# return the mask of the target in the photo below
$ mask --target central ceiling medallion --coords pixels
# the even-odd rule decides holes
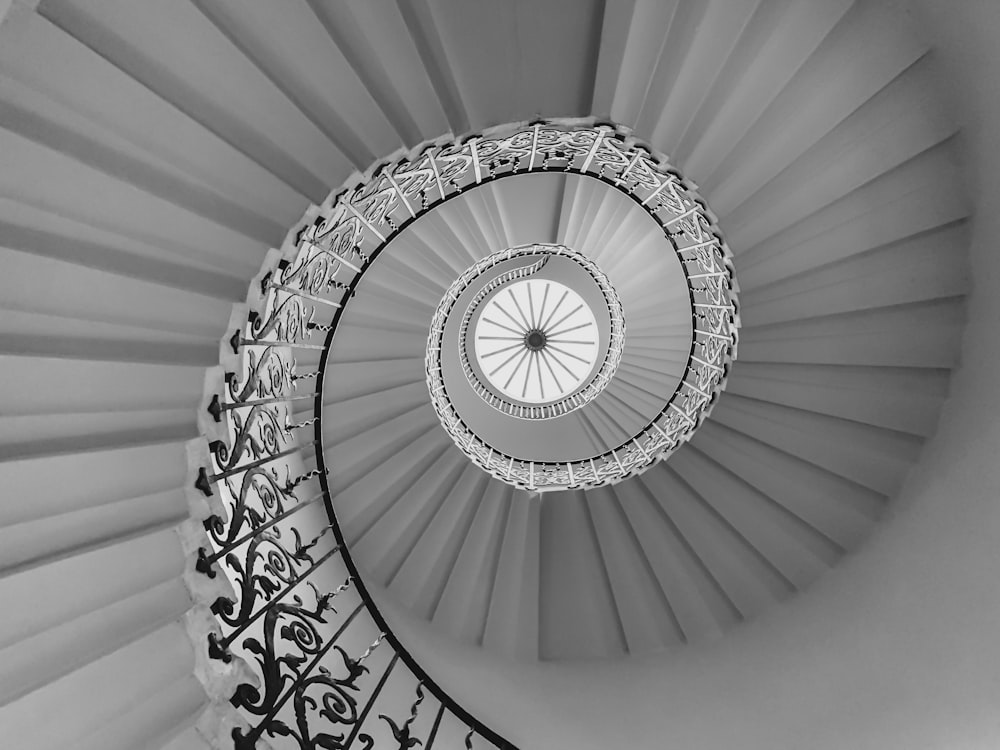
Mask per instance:
[[[449,316],[464,309],[457,341],[461,365],[470,386],[489,405],[507,415],[525,420],[552,419],[583,407],[601,393],[613,376],[621,359],[626,331],[621,303],[606,275],[587,257],[562,245],[534,244],[503,250],[484,258],[466,272],[447,291],[431,327],[443,337]],[[434,348],[429,366],[436,368],[442,353]]]
[[[506,286],[485,305],[476,325],[475,346],[477,361],[491,386],[510,398],[532,404],[544,404],[564,398],[578,389],[596,364],[598,344],[597,324],[590,307],[575,291],[559,282],[525,280]]]

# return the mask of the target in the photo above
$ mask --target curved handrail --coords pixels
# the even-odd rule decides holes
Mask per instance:
[[[240,662],[259,682],[241,681],[230,701],[243,719],[232,733],[236,749],[253,747],[262,737],[284,738],[302,748],[372,748],[376,725],[403,748],[413,741],[418,713],[428,693],[439,705],[424,747],[431,746],[447,713],[467,729],[463,744],[470,749],[474,738],[498,748],[514,748],[449,697],[418,664],[392,632],[369,593],[346,546],[330,490],[323,448],[323,397],[327,360],[341,317],[366,270],[396,234],[427,211],[485,182],[531,171],[568,171],[596,178],[626,192],[645,189],[642,205],[662,226],[682,259],[708,271],[688,277],[693,309],[715,328],[697,331],[691,346],[708,359],[701,388],[686,379],[689,414],[680,409],[683,426],[703,419],[723,383],[736,343],[737,313],[731,261],[710,214],[690,197],[692,188],[666,169],[622,130],[588,121],[557,121],[510,126],[460,140],[446,138],[380,164],[306,214],[279,251],[272,251],[251,288],[247,306],[238,309],[222,360],[226,380],[207,386],[207,410],[214,421],[203,425],[208,459],[193,458],[194,484],[212,508],[205,525],[207,540],[198,551],[196,570],[212,578],[222,571],[232,588],[210,604],[219,627],[209,636],[208,654],[220,664]],[[614,462],[569,470],[565,486],[586,486],[626,477],[641,465],[612,451]],[[519,466],[508,456],[505,480],[536,487],[533,465]],[[322,528],[297,523],[322,499],[330,524]],[[296,351],[321,352],[318,370],[301,373],[296,360]],[[296,424],[292,420],[294,402],[313,400],[314,416]],[[313,426],[313,440],[301,442],[296,431]],[[299,385],[314,381],[313,393],[299,394]],[[644,461],[650,459],[648,448],[636,443]],[[345,575],[343,583],[330,585],[331,575]],[[414,700],[399,701],[399,689]]]
[[[317,308],[339,311],[343,303],[330,296],[331,290],[346,297],[353,292],[342,278],[351,273],[360,274],[368,260],[354,249],[344,254],[306,242],[299,231],[292,233],[283,253],[272,253],[251,289],[250,309],[237,305],[234,333],[224,342],[225,379],[208,379],[202,455],[194,454],[194,485],[213,510],[204,523],[205,539],[197,552],[195,570],[219,582],[228,580],[232,588],[208,603],[218,624],[208,636],[207,655],[220,666],[237,663],[255,679],[240,682],[229,701],[239,714],[231,739],[238,750],[286,738],[300,748],[372,748],[379,729],[404,748],[415,739],[417,712],[428,697],[439,704],[423,745],[431,746],[448,715],[461,724],[465,748],[487,746],[512,750],[515,746],[468,713],[420,668],[389,628],[367,590],[348,551],[324,481],[326,470],[320,445],[321,427],[317,417],[293,423],[293,404],[307,398],[321,409],[325,357],[318,371],[301,372],[295,357],[296,351],[322,348],[310,339],[334,330],[317,316]],[[314,520],[298,523],[319,500],[325,500],[331,524],[317,527]],[[390,695],[393,682],[412,692],[412,700]],[[314,425],[316,439],[302,442],[297,431]],[[297,388],[313,380],[316,385],[311,394],[300,394]],[[332,575],[344,576],[343,584],[323,587]]]
[[[475,275],[465,273],[446,291],[433,316],[428,337],[426,375],[432,402],[439,413],[448,406],[440,362],[444,334],[448,319],[457,299],[479,276],[500,263],[520,257],[544,254],[541,260],[498,276],[480,289],[472,299],[461,321],[459,355],[462,368],[471,387],[488,405],[509,416],[521,419],[546,419],[564,415],[584,406],[596,397],[611,380],[621,360],[625,327],[620,300],[607,278],[594,263],[580,254],[562,246],[536,243],[502,250],[482,259],[469,268]],[[605,300],[611,321],[609,340],[606,353],[599,369],[585,384],[559,401],[538,405],[520,405],[500,396],[481,381],[471,364],[465,344],[471,321],[480,304],[492,292],[510,281],[525,278],[535,273],[545,265],[549,255],[572,259],[591,277]]]
[[[478,135],[422,145],[403,158],[385,161],[357,186],[333,196],[321,212],[313,236],[352,236],[355,247],[366,243],[364,257],[374,261],[394,236],[418,217],[468,190],[498,179],[535,172],[565,172],[599,180],[626,194],[659,225],[679,257],[687,285],[692,315],[693,336],[683,374],[661,411],[632,437],[595,455],[564,462],[531,461],[514,457],[485,442],[466,424],[445,394],[442,372],[427,369],[428,384],[440,422],[456,444],[472,461],[499,480],[531,491],[582,489],[616,483],[642,472],[686,443],[709,415],[725,385],[737,349],[740,320],[732,256],[711,213],[693,185],[674,170],[665,159],[621,127],[579,118],[500,126]],[[475,266],[463,273],[455,284],[476,274]],[[429,340],[428,349],[442,344]],[[339,322],[339,309],[332,326]]]

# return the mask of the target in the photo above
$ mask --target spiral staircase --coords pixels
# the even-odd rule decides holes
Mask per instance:
[[[640,474],[601,486],[540,493],[483,472],[447,433],[428,396],[426,357],[430,319],[456,277],[489,254],[530,243],[566,245],[600,265],[620,296],[628,328],[623,358],[606,390],[538,440],[556,444],[563,429],[594,450],[622,444],[666,403],[692,350],[689,300],[660,227],[609,182],[557,170],[482,182],[428,208],[369,257],[339,259],[352,269],[332,326],[306,329],[295,353],[287,474],[301,506],[267,524],[296,531],[294,565],[308,559],[309,587],[341,615],[375,612],[365,632],[344,631],[344,664],[406,674],[377,684],[394,706],[377,731],[360,721],[348,738],[402,748],[411,736],[436,747],[607,747],[606,717],[563,711],[523,722],[490,700],[483,669],[536,697],[550,667],[573,682],[606,668],[608,688],[654,666],[667,676],[697,654],[720,653],[789,615],[796,596],[876,531],[892,502],[921,474],[968,327],[981,334],[991,318],[967,316],[976,225],[990,208],[968,190],[971,142],[927,18],[939,23],[945,63],[965,42],[935,3],[768,0],[747,3],[610,0],[350,2],[238,0],[13,0],[0,25],[0,373],[0,469],[6,490],[0,509],[0,732],[14,748],[232,747],[231,732],[278,720],[253,714],[266,685],[237,636],[251,626],[213,601],[252,602],[226,559],[250,538],[212,529],[224,501],[232,423],[212,418],[213,395],[235,414],[234,387],[255,366],[245,353],[278,272],[302,250],[303,230],[335,208],[339,196],[425,146],[562,117],[620,124],[697,185],[728,244],[739,289],[739,347],[724,389],[689,442]],[[259,746],[298,747],[287,733],[260,729]],[[836,730],[816,720],[817,747],[841,747]],[[627,746],[658,746],[641,724]],[[716,747],[692,733],[677,746]],[[455,654],[482,668],[464,674]]]

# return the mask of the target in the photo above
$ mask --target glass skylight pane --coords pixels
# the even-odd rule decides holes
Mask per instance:
[[[599,333],[594,314],[582,297],[567,286],[551,280],[524,280],[505,287],[487,302],[475,326],[475,350],[479,366],[492,387],[510,398],[524,403],[543,404],[559,400],[579,389],[594,369],[599,349]]]

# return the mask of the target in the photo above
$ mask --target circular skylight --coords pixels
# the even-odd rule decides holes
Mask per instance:
[[[445,293],[432,316],[427,342],[424,371],[433,408],[455,445],[486,472],[514,486],[541,491],[607,486],[641,473],[688,441],[710,412],[725,386],[738,341],[739,313],[732,260],[713,215],[695,189],[662,156],[621,128],[577,122],[543,122],[493,129],[477,136],[423,150],[418,161],[403,161],[379,177],[384,183],[357,187],[341,214],[343,229],[336,242],[349,242],[370,220],[365,212],[386,217],[383,223],[396,232],[399,221],[417,217],[414,205],[428,210],[458,194],[496,180],[519,179],[527,173],[561,171],[615,186],[655,221],[685,277],[689,316],[681,327],[692,334],[677,386],[656,393],[620,378],[626,392],[639,390],[653,399],[609,396],[603,405],[594,401],[613,381],[624,354],[625,324],[621,301],[605,275],[588,256],[557,243],[523,245],[494,252],[463,271]],[[598,355],[573,360],[562,342],[548,340],[572,336],[575,331],[532,329],[538,314],[512,311],[509,330],[494,324],[491,334],[479,318],[506,325],[492,308],[493,298],[513,300],[505,289],[525,280],[535,283],[557,282],[572,289],[587,303],[599,329]],[[619,436],[593,430],[582,456],[548,457],[544,445],[528,451],[511,444],[519,432],[535,434],[513,420],[556,421],[579,409],[604,417],[607,407],[639,415],[638,424]],[[558,363],[538,353],[545,349],[579,365],[574,380],[557,385]],[[659,365],[642,353],[642,342],[629,369],[660,374]],[[564,396],[542,395],[547,372]],[[482,419],[482,402],[504,416]],[[386,207],[398,194],[401,209],[389,217]],[[340,226],[323,225],[324,237]],[[510,339],[485,339],[486,335],[509,335]],[[582,410],[576,420],[591,420]],[[607,256],[616,264],[621,254]],[[581,384],[579,372],[589,368]],[[528,307],[539,299],[531,295]]]
[[[502,288],[485,305],[475,327],[474,344],[479,367],[491,386],[511,399],[530,404],[545,404],[564,398],[581,387],[593,371],[599,352],[599,332],[594,313],[582,297],[570,288],[556,281],[540,279],[519,281]]]
[[[534,244],[505,249],[483,259],[460,276],[447,293],[434,317],[428,348],[428,371],[433,381],[440,362],[447,363],[454,352],[468,384],[484,403],[515,419],[544,420],[557,418],[586,405],[602,392],[615,373],[623,351],[625,327],[620,301],[604,273],[588,258],[562,245]],[[459,344],[454,351],[442,338],[451,319],[456,329],[447,338]],[[450,397],[429,380],[432,395],[441,399],[442,407]],[[464,309],[464,315],[450,315]]]

